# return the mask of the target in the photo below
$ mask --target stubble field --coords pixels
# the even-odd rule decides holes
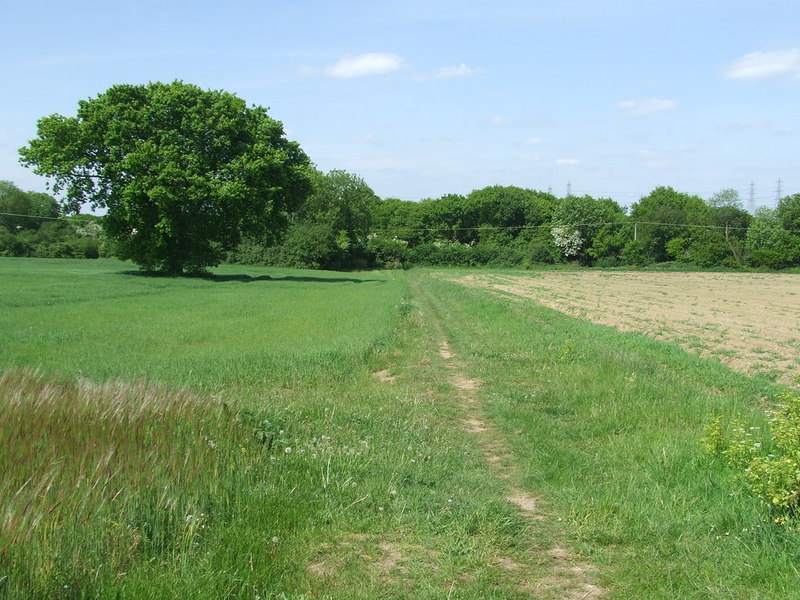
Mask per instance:
[[[716,358],[733,369],[749,374],[761,374],[785,384],[793,384],[800,371],[800,275],[784,274],[610,272],[580,271],[547,271],[528,274],[477,273],[458,278],[460,283],[489,289],[512,298],[528,299],[570,315],[627,331],[639,332],[667,342],[677,342],[686,349],[707,358]]]

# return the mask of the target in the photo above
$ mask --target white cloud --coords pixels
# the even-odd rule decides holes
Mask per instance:
[[[434,78],[451,78],[471,76],[471,75],[475,74],[475,70],[462,62],[459,66],[448,66],[439,68],[434,74]]]
[[[542,143],[542,139],[538,137],[532,137],[534,138],[529,138],[522,141],[523,146],[524,145],[529,146],[537,145]]]
[[[800,48],[769,52],[758,51],[747,54],[729,64],[723,73],[726,78],[744,80],[754,80],[785,77],[795,80],[800,80]]]
[[[403,68],[404,62],[401,57],[395,54],[377,53],[367,53],[354,56],[346,56],[325,69],[325,73],[330,76],[338,78],[351,78],[375,75],[387,74]]]
[[[629,116],[640,116],[657,112],[669,111],[678,108],[678,103],[674,101],[654,98],[636,101],[631,100],[619,102],[617,106]]]
[[[495,116],[491,116],[488,120],[491,125],[496,126],[502,126],[507,125],[511,122],[505,117],[496,115]]]
[[[556,160],[556,165],[561,166],[576,166],[580,164],[581,160],[577,158],[561,158]]]

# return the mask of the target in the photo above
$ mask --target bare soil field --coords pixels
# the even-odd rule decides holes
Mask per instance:
[[[665,341],[676,342],[688,350],[706,357],[715,357],[732,368],[751,374],[759,373],[773,377],[781,383],[797,386],[800,373],[800,275],[790,274],[607,272],[596,271],[555,271],[518,274],[479,273],[456,279],[458,283],[490,289],[512,298],[529,299],[567,314],[627,331],[639,332]]]

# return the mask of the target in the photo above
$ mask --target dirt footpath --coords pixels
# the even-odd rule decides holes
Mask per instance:
[[[640,332],[662,340],[679,343],[686,349],[706,357],[714,357],[733,368],[750,374],[761,373],[773,376],[781,383],[797,385],[796,379],[800,374],[800,275],[787,274],[606,272],[600,271],[554,271],[514,274],[479,273],[456,279],[457,283],[487,288],[514,298],[529,299],[567,314],[627,331]]]

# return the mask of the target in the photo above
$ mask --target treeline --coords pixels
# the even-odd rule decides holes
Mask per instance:
[[[465,195],[451,194],[418,202],[379,198],[359,176],[338,169],[325,173],[314,170],[312,193],[295,213],[289,215],[289,227],[280,239],[247,238],[228,257],[229,262],[310,268],[341,269],[378,267],[403,269],[414,265],[531,267],[540,264],[576,263],[587,267],[638,266],[670,262],[706,268],[719,267],[781,269],[800,265],[800,193],[782,198],[775,209],[762,207],[752,215],[745,210],[736,190],[724,190],[707,199],[660,186],[626,210],[612,199],[583,196],[557,197],[549,193],[511,186],[490,186]],[[86,215],[59,217],[59,204],[47,194],[21,191],[9,182],[0,183],[0,256],[94,257],[114,255],[114,248],[102,233],[102,218]]]
[[[745,210],[736,190],[723,190],[706,200],[665,187],[658,187],[627,210],[611,199],[571,196],[560,198],[548,193],[511,186],[490,186],[464,195],[451,194],[418,202],[378,198],[361,178],[343,171],[324,173],[315,172],[314,191],[299,212],[291,216],[291,223],[283,242],[272,246],[250,238],[228,257],[232,261],[312,268],[408,267],[413,265],[530,267],[539,264],[577,263],[586,266],[608,267],[672,262],[700,267],[755,268],[780,269],[800,265],[800,193],[782,198],[776,209],[759,208],[753,216]]]
[[[97,258],[101,256],[110,256],[112,251],[103,234],[101,219],[93,215],[82,214],[66,217],[61,216],[60,206],[53,197],[45,193],[24,191],[7,181],[0,181],[0,256],[55,258]]]

